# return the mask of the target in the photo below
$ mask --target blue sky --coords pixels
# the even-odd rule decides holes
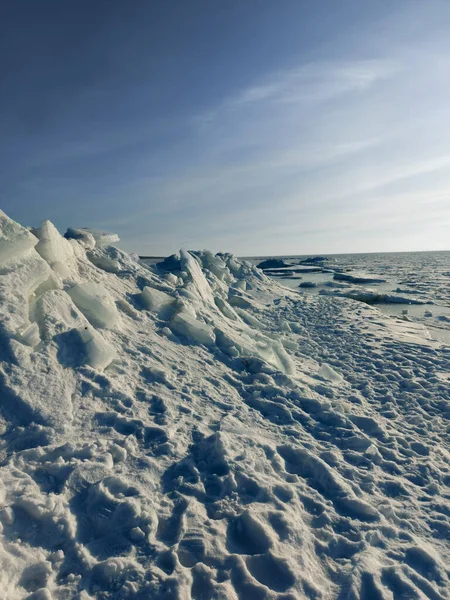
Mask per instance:
[[[20,0],[2,5],[0,17],[0,72],[3,79],[0,94],[0,207],[19,222],[34,225],[49,217],[62,232],[68,226],[96,227],[118,231],[125,249],[147,254],[169,254],[181,247],[231,251],[238,255],[291,254],[450,249],[450,3],[446,0],[244,0],[79,0],[75,2]]]

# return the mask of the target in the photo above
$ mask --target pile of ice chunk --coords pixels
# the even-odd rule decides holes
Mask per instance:
[[[63,238],[49,221],[31,232],[0,214],[0,596],[12,600],[188,598],[389,598],[396,595],[446,597],[449,587],[447,531],[450,525],[445,486],[448,482],[448,356],[429,341],[411,338],[412,323],[407,322],[408,345],[392,339],[393,331],[374,308],[324,296],[307,298],[268,279],[259,269],[228,254],[182,251],[154,267],[138,261],[84,229]],[[408,511],[399,510],[408,497]]]
[[[5,265],[22,256],[35,247],[38,241],[34,235],[26,229],[8,218],[4,212],[0,210],[0,265]]]
[[[69,239],[75,239],[83,243],[88,246],[92,247],[95,245],[101,247],[116,244],[121,240],[117,234],[88,228],[68,228],[64,236]]]
[[[7,267],[0,281],[3,347],[16,366],[9,366],[4,373],[4,394],[11,396],[10,410],[17,418],[36,419],[43,423],[61,424],[72,414],[73,376],[62,376],[65,369],[87,366],[103,371],[119,359],[109,332],[120,332],[122,325],[121,313],[139,319],[139,311],[146,309],[161,321],[162,328],[183,342],[205,346],[214,354],[221,353],[230,357],[256,357],[287,373],[295,372],[292,363],[280,341],[264,335],[259,320],[246,311],[257,306],[247,291],[266,279],[264,275],[249,263],[237,261],[232,255],[181,251],[153,269],[140,264],[109,244],[118,240],[117,235],[85,229],[68,229],[63,238],[50,221],[44,221],[40,227],[29,231],[0,212],[0,263]],[[124,294],[121,286],[117,286],[116,274],[139,277],[145,282],[139,294]],[[36,369],[47,373],[48,391],[46,402],[27,390],[29,381],[39,379]]]
[[[36,246],[36,250],[48,263],[53,269],[63,277],[68,277],[72,271],[73,263],[73,256],[74,252],[72,247],[68,241],[62,237],[51,222],[47,220],[42,223],[41,227],[33,231],[39,241]]]

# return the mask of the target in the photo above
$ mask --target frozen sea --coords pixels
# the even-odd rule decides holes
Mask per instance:
[[[114,235],[70,228],[64,238],[48,220],[32,232],[0,213],[0,600],[450,600],[450,344],[426,336],[423,320],[433,332],[448,323],[441,318],[448,307],[448,254],[396,257],[388,255],[329,257],[316,272],[291,275],[283,285],[250,263],[229,255],[184,250],[157,265],[148,265],[110,245]],[[379,301],[381,297],[400,304],[400,317],[387,315],[360,299]],[[299,292],[298,284],[315,278],[314,292]],[[431,304],[405,305],[409,298]],[[288,264],[300,264],[302,257],[290,257]]]
[[[327,259],[319,266],[324,269],[309,273],[296,273],[291,276],[276,276],[276,280],[283,285],[306,294],[323,294],[332,291],[334,271],[342,271],[349,274],[355,273],[373,276],[384,279],[385,283],[371,283],[361,287],[383,294],[396,294],[405,298],[406,302],[377,302],[375,306],[388,316],[404,318],[407,310],[407,318],[422,323],[429,332],[432,338],[450,343],[450,251],[432,252],[367,253],[320,255]],[[315,255],[298,255],[296,256],[278,256],[250,257],[251,262],[257,264],[264,260],[275,258],[283,260],[290,265],[297,265]],[[312,282],[316,287],[298,287],[305,282]],[[417,300],[424,304],[414,304]]]

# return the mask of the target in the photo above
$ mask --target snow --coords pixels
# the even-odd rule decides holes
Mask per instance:
[[[316,264],[322,264],[330,261],[330,258],[322,256],[316,256],[314,257],[309,257],[301,261],[300,262],[299,264],[313,265]]]
[[[87,248],[94,248],[96,244],[95,238],[89,231],[77,228],[68,228],[64,236],[67,239],[72,239],[76,240],[81,244]]]
[[[36,250],[53,269],[63,277],[69,276],[73,268],[73,250],[68,240],[62,237],[52,223],[48,220],[43,222],[40,228],[33,232],[39,240],[36,246]]]
[[[183,251],[153,267],[85,234],[65,240],[48,221],[32,233],[0,214],[0,599],[23,600],[254,599],[391,600],[399,598],[450,598],[450,447],[448,437],[450,388],[449,347],[428,338],[420,324],[388,318],[373,307],[344,297],[302,294],[281,286],[248,262],[223,254]]]
[[[324,272],[324,268],[317,266],[309,266],[295,265],[293,266],[289,266],[281,268],[277,268],[265,269],[264,270],[266,274],[271,274],[282,275],[280,274],[291,275],[297,273],[317,273]]]
[[[382,293],[378,291],[369,289],[356,287],[345,291],[337,291],[336,289],[326,290],[321,290],[320,295],[331,295],[349,298],[370,304],[384,303],[385,304],[398,304],[421,305],[429,303],[428,301],[414,299],[396,294],[392,294]]]
[[[35,236],[26,229],[8,218],[3,211],[0,210],[0,265],[6,264],[26,253],[34,247],[38,241]]]
[[[117,234],[93,229],[87,228],[68,228],[64,237],[71,239],[76,239],[81,241],[86,245],[93,247],[93,246],[102,247],[120,242],[120,238]]]
[[[353,274],[345,273],[334,273],[333,278],[334,280],[343,281],[354,283],[364,284],[371,283],[385,283],[387,280],[374,276],[369,276],[365,274],[361,274],[351,273]]]

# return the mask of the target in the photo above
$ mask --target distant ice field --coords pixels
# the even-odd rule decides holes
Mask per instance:
[[[426,326],[432,338],[450,343],[450,251],[439,252],[377,253],[330,255],[322,255],[325,260],[320,265],[323,270],[307,273],[295,273],[290,276],[282,276],[282,270],[275,278],[280,284],[305,294],[342,294],[342,288],[333,287],[334,271],[342,271],[347,274],[358,273],[368,274],[385,280],[385,283],[372,283],[364,285],[348,284],[350,290],[360,289],[371,290],[380,294],[392,295],[405,298],[405,302],[377,302],[373,304],[385,314],[395,317],[406,318],[419,322]],[[297,256],[279,256],[249,257],[248,260],[257,265],[262,261],[275,258],[283,260],[286,264],[297,265],[315,255],[299,255]],[[309,282],[316,285],[310,287],[298,287]]]

